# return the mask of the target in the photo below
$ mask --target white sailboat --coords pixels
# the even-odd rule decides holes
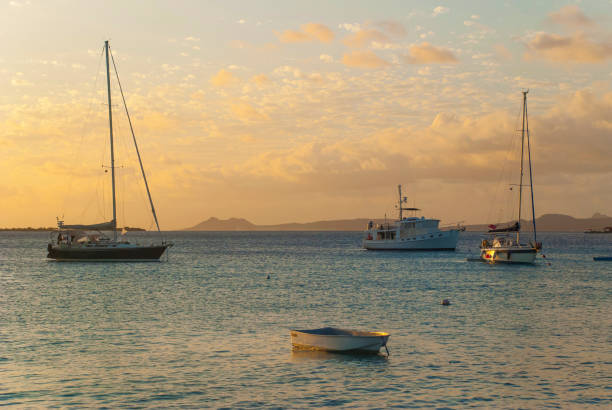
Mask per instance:
[[[510,226],[498,228],[499,227],[490,224],[489,237],[482,241],[480,249],[480,260],[489,263],[534,263],[537,254],[541,249],[542,245],[541,242],[537,242],[537,233],[535,215],[532,168],[530,146],[530,140],[527,109],[527,91],[522,91],[523,98],[520,170],[518,208],[518,217],[516,222]],[[529,185],[531,197],[531,204],[533,227],[533,239],[527,243],[522,243],[520,235],[521,229],[522,201],[524,168],[525,149],[526,147],[529,170]],[[525,139],[527,143],[525,148]]]
[[[118,241],[115,178],[115,166],[112,112],[110,78],[109,55],[112,61],[128,120],[146,189],[153,217],[159,233],[161,234],[157,217],[133,129],[131,121],[117,72],[108,41],[105,41],[104,50],[106,58],[106,71],[108,95],[108,105],[112,190],[112,205],[113,217],[111,221],[90,225],[68,225],[58,219],[58,229],[57,233],[52,234],[52,238],[47,247],[48,253],[47,257],[59,261],[158,261],[166,249],[173,244],[163,241],[146,245],[135,244],[123,239]],[[112,231],[112,238],[105,235],[104,231]]]
[[[369,222],[362,245],[367,250],[411,250],[415,251],[436,250],[454,251],[457,245],[459,234],[464,228],[459,226],[455,229],[439,229],[440,220],[416,216],[408,217],[403,217],[403,211],[418,212],[419,208],[408,208],[404,207],[407,201],[407,197],[402,197],[402,187],[398,185],[399,200],[397,206],[399,215],[399,219],[392,224],[382,224],[374,225],[373,220]]]

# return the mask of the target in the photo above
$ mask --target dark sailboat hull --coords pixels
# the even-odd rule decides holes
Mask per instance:
[[[81,246],[71,247],[59,247],[50,245],[48,248],[48,258],[58,261],[91,262],[137,262],[158,261],[164,252],[168,247],[168,245],[150,246],[141,246],[119,247],[111,246],[89,247]]]

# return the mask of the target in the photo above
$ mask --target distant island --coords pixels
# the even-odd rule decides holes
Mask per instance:
[[[0,231],[15,231],[19,232],[40,231],[53,231],[57,230],[57,227],[38,227],[34,228],[34,227],[16,227],[12,228],[0,228]],[[120,232],[124,229],[127,231],[146,231],[146,229],[135,227],[129,227],[119,228],[119,227],[115,229]]]
[[[304,223],[291,223],[272,225],[256,225],[245,219],[241,218],[231,218],[224,220],[213,217],[185,230],[188,231],[357,231],[364,230],[370,220],[364,218],[340,220],[319,221]],[[374,223],[381,223],[385,221],[376,219]]]
[[[373,219],[363,218],[319,221],[304,223],[291,223],[271,225],[257,225],[243,218],[230,218],[224,220],[212,217],[200,223],[184,230],[189,231],[364,231],[370,219],[376,224],[383,223],[385,219]],[[535,219],[539,231],[552,232],[583,232],[588,229],[600,229],[606,226],[612,226],[612,217],[597,213],[590,218],[575,218],[571,216],[560,214],[545,214]],[[480,224],[476,225],[466,225],[466,231],[484,232],[488,230],[488,224]],[[522,220],[522,226],[525,231],[532,230],[532,220]],[[511,222],[497,224],[499,225],[510,224]]]

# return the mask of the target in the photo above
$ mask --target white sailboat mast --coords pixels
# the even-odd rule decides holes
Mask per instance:
[[[112,189],[113,220],[114,240],[117,241],[117,234],[116,203],[115,175],[113,130],[112,117],[111,92],[110,82],[109,59],[109,45],[108,40],[105,43],[106,69],[107,77],[108,104],[109,118],[110,146],[111,156],[111,167]]]
[[[521,146],[520,172],[519,191],[519,197],[518,220],[519,228],[517,231],[517,243],[519,243],[520,229],[521,220],[522,202],[523,174],[524,176],[524,148],[526,116],[526,101],[528,90],[526,91],[522,91],[523,95],[523,102],[522,123]]]
[[[534,236],[534,242],[537,243],[537,235],[535,213],[534,199],[533,184],[533,177],[531,157],[530,144],[530,137],[528,121],[527,108],[526,95],[525,98],[525,120],[527,141],[528,157],[529,166],[530,186],[531,199],[532,213],[532,217]]]
[[[398,200],[399,215],[399,219],[400,221],[403,220],[403,215],[402,200],[402,196],[401,185],[398,185],[399,201]]]

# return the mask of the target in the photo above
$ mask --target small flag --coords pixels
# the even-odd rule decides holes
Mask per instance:
[[[490,224],[492,225],[488,225],[489,229],[496,229],[496,225],[494,225]]]

